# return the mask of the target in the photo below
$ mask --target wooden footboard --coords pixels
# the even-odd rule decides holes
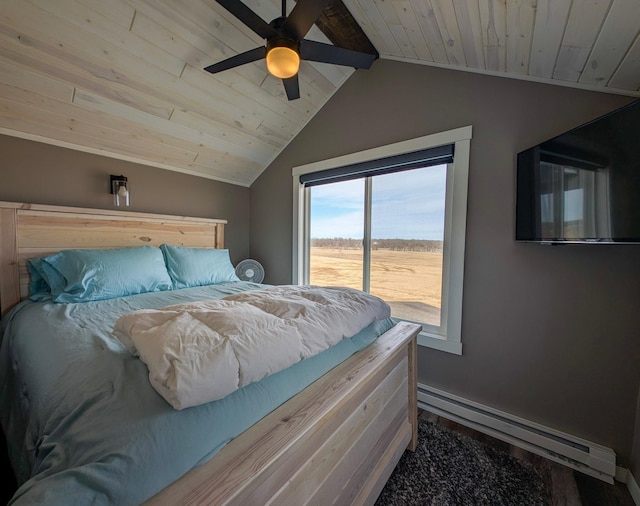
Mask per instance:
[[[380,337],[371,345],[335,368],[228,444],[209,462],[191,471],[149,500],[147,504],[284,505],[373,504],[405,449],[415,449],[417,438],[416,337],[420,329],[418,325],[401,322]]]

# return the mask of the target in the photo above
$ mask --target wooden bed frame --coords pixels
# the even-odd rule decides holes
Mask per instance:
[[[373,504],[405,449],[414,450],[417,443],[416,337],[420,329],[418,325],[400,322],[369,346],[336,367],[229,443],[208,462],[192,470],[149,500],[147,504],[319,504]],[[29,258],[71,248],[107,248],[168,243],[193,247],[224,247],[224,220],[182,217],[141,213],[0,202],[0,309],[2,316],[28,294],[29,275],[25,262]]]

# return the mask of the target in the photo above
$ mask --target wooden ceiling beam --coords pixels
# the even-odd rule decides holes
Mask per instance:
[[[322,13],[316,22],[316,25],[335,46],[340,47],[378,56],[378,52],[347,8],[341,0],[333,0]]]

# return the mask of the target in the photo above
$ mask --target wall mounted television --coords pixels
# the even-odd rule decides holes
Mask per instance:
[[[516,212],[516,240],[549,244],[591,243],[596,244],[640,244],[640,99],[590,122],[521,152],[517,155]]]

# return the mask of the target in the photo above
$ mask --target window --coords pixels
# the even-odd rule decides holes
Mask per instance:
[[[582,238],[611,237],[609,192],[609,175],[607,170],[598,170],[548,162],[541,159],[539,176],[541,189],[540,202],[541,226],[542,236],[569,240]]]
[[[418,344],[461,354],[461,325],[468,166],[471,127],[465,127],[294,168],[294,283],[351,286],[379,296],[390,304],[394,318],[422,323]]]

